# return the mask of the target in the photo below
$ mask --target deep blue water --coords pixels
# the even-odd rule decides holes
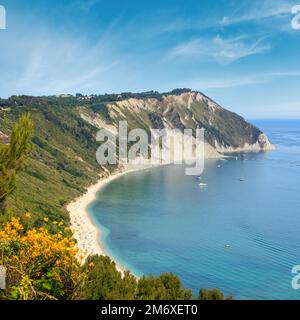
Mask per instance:
[[[246,155],[246,160],[207,161],[202,178],[209,186],[204,189],[199,187],[199,181],[194,177],[185,175],[184,167],[178,166],[162,167],[128,174],[110,183],[99,192],[97,201],[89,206],[92,217],[102,230],[102,239],[108,252],[118,261],[138,274],[173,272],[181,277],[185,286],[191,288],[197,293],[200,287],[211,288],[217,287],[239,299],[300,299],[300,290],[296,291],[291,288],[291,269],[296,264],[300,264],[300,121],[265,121],[254,121],[270,138],[277,148],[275,152]],[[227,243],[231,248],[224,248]]]

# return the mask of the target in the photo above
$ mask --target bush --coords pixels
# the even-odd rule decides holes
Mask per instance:
[[[199,292],[199,300],[232,300],[232,296],[229,296],[225,298],[224,294],[218,289],[212,289],[210,290],[201,288]]]
[[[87,279],[82,289],[81,296],[82,299],[95,300],[173,300],[192,299],[192,294],[191,290],[184,289],[180,280],[177,276],[171,273],[166,273],[161,275],[156,278],[151,274],[149,277],[145,276],[139,279],[135,277],[129,272],[122,273],[117,271],[115,263],[108,257],[104,256],[94,256],[89,257],[84,268],[87,275]]]
[[[24,232],[24,228],[19,219],[13,218],[11,221],[5,224],[0,232],[0,265],[3,265],[7,270],[7,289],[0,292],[0,298],[5,299],[31,300],[34,299],[71,299],[75,297],[77,291],[84,280],[84,275],[76,258],[77,251],[73,238],[67,237],[63,237],[62,232],[51,234],[44,228],[34,229]],[[27,219],[30,219],[30,214],[26,214]]]

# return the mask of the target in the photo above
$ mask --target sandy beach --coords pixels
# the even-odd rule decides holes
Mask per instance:
[[[71,227],[74,237],[77,241],[77,246],[80,250],[80,254],[83,258],[79,259],[83,262],[90,255],[108,255],[105,250],[103,245],[101,242],[101,231],[93,222],[88,211],[88,207],[96,198],[98,191],[110,182],[128,173],[149,168],[150,167],[137,167],[134,169],[130,168],[124,169],[120,169],[113,174],[106,177],[102,177],[95,185],[90,186],[85,194],[79,197],[66,206],[70,215]],[[113,259],[116,264],[117,270],[123,273],[126,269]]]

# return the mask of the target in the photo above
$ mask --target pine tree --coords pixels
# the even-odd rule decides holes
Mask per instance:
[[[14,127],[12,131],[9,145],[0,145],[0,213],[4,210],[6,198],[13,192],[16,186],[16,176],[19,171],[23,168],[27,158],[32,146],[31,141],[33,130],[33,125],[29,114],[28,114],[21,117],[19,122]]]

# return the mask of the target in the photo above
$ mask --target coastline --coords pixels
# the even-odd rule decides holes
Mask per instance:
[[[151,167],[141,167],[143,168],[129,169],[119,169],[114,173],[106,177],[101,178],[97,183],[87,188],[87,192],[81,196],[80,196],[67,205],[66,209],[69,212],[71,225],[70,227],[74,237],[77,242],[77,247],[80,251],[78,259],[83,263],[89,255],[103,255],[108,256],[115,262],[117,270],[123,274],[127,269],[124,267],[110,255],[107,253],[101,240],[101,229],[93,222],[87,207],[95,200],[98,192],[105,186],[112,181],[122,176],[131,172],[147,169]],[[129,271],[133,274],[133,273],[130,269]]]

